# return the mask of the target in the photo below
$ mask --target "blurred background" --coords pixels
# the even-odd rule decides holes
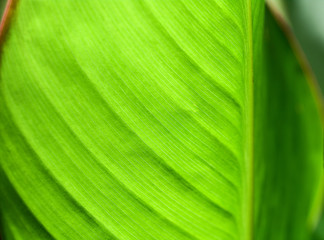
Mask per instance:
[[[324,88],[324,0],[268,0],[271,4],[275,5],[280,13],[289,24],[298,40],[316,77],[323,92]]]

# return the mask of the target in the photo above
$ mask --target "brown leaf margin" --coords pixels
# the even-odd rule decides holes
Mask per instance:
[[[3,14],[0,25],[0,47],[1,49],[5,40],[6,34],[8,31],[13,14],[14,11],[17,4],[18,0],[7,0],[7,2]]]

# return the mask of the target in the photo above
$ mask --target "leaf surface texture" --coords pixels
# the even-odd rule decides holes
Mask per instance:
[[[247,239],[251,239],[253,228],[253,139],[254,119],[271,128],[264,112],[254,117],[253,62],[262,62],[262,35],[263,17],[261,1],[232,1],[110,0],[58,1],[22,0],[18,3],[2,52],[1,61],[1,122],[1,155],[2,229],[7,239],[60,239]],[[304,92],[293,95],[293,99],[274,93],[289,106],[301,98],[308,99],[311,114],[309,118],[298,116],[305,131],[300,134],[297,128],[296,136],[302,153],[301,160],[305,162],[305,157],[312,156],[311,165],[318,168],[318,145],[322,142],[316,138],[314,149],[303,144],[307,139],[302,133],[308,132],[308,120],[318,117],[308,86],[301,76]],[[267,109],[275,106],[265,101],[263,106]],[[256,187],[255,197],[259,196],[263,190]],[[294,158],[288,151],[287,156],[291,164]],[[255,158],[262,164],[269,164],[262,158]],[[276,157],[271,151],[267,162]],[[311,131],[315,132],[320,128],[316,123]],[[274,162],[270,174],[280,163]],[[275,121],[281,121],[270,111]],[[309,184],[317,183],[316,176]],[[278,132],[277,128],[271,125],[273,131]]]

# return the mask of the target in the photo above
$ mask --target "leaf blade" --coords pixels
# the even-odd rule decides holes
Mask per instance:
[[[68,1],[57,3],[34,1],[21,1],[18,6],[16,18],[4,48],[1,72],[2,96],[8,109],[6,121],[13,121],[38,157],[35,161],[41,166],[45,179],[47,171],[57,189],[64,190],[66,196],[49,203],[48,210],[41,206],[37,206],[37,202],[46,199],[43,191],[36,200],[30,197],[21,180],[11,172],[8,162],[2,163],[8,177],[31,210],[55,238],[64,239],[69,229],[85,228],[73,237],[89,239],[111,234],[122,239],[142,238],[189,239],[234,239],[247,234],[245,219],[251,217],[246,208],[249,188],[245,171],[250,171],[245,166],[246,127],[242,124],[247,122],[248,84],[251,69],[246,68],[251,60],[249,47],[247,3],[243,1],[238,5],[225,1],[218,4],[209,0],[203,4],[192,1],[183,2],[163,1],[112,1],[108,4],[98,1],[72,3]],[[30,176],[35,169],[25,173],[21,170],[28,167],[20,161],[24,158],[19,155],[20,163],[12,157],[9,162],[21,171],[22,179]],[[55,220],[47,222],[49,212],[65,207],[71,212],[78,211],[80,216],[68,214],[51,215]],[[55,227],[55,222],[67,218],[76,223],[75,228],[68,224],[61,229]],[[92,226],[102,227],[102,231],[90,231]],[[215,31],[222,23],[222,33]],[[92,223],[88,226],[84,223],[85,219]],[[68,15],[60,14],[63,8]]]

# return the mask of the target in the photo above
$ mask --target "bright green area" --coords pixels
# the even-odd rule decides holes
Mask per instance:
[[[33,216],[54,239],[104,239],[109,238],[132,239],[237,239],[248,234],[251,204],[250,200],[251,186],[248,180],[251,168],[249,150],[251,107],[249,95],[252,77],[251,22],[247,1],[233,3],[226,1],[217,4],[213,1],[144,1],[133,0],[117,1],[34,1],[24,0],[19,3],[14,22],[3,50],[1,74],[2,104],[2,140],[5,146],[2,152],[2,166],[8,180]],[[3,215],[5,223],[14,224],[18,216],[7,211]],[[23,231],[5,229],[19,238]]]
[[[173,239],[192,239],[249,240],[255,231],[257,239],[264,240],[267,233],[279,227],[268,239],[287,239],[287,232],[301,237],[306,234],[306,224],[321,171],[321,129],[315,103],[306,81],[285,41],[274,26],[271,30],[277,43],[268,58],[271,68],[262,68],[263,5],[261,1],[160,0],[86,0],[80,1],[20,0],[1,57],[0,109],[1,217],[2,229],[5,239]],[[299,224],[297,229],[281,227],[290,219],[291,224]],[[253,230],[253,205],[256,209],[256,226]],[[256,201],[252,199],[254,184]]]

